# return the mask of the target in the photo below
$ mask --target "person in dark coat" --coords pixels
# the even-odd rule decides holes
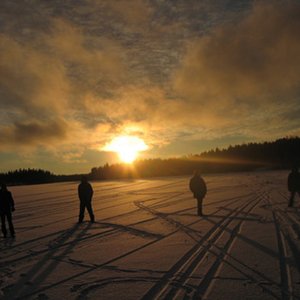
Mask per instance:
[[[84,216],[85,208],[87,209],[90,217],[90,220],[93,224],[94,220],[94,216],[91,201],[92,203],[93,189],[91,185],[87,180],[87,179],[84,175],[81,180],[81,182],[78,187],[78,194],[80,201],[80,207],[79,218],[78,223],[82,223]]]
[[[205,196],[207,192],[207,189],[206,184],[204,180],[201,176],[199,171],[195,171],[193,176],[190,180],[189,185],[191,191],[192,191],[194,198],[196,198],[198,207],[197,209],[197,213],[199,216],[203,215],[202,210],[202,205],[203,199]]]
[[[6,185],[5,184],[1,184],[0,197],[0,208],[1,226],[2,232],[5,239],[7,237],[6,220],[7,219],[11,236],[11,237],[15,237],[15,233],[13,224],[12,219],[12,212],[15,211],[14,202],[12,195],[12,193],[8,190]]]
[[[288,176],[288,189],[291,193],[291,194],[290,198],[288,207],[293,207],[294,199],[297,192],[300,197],[300,174],[297,166],[294,166]]]

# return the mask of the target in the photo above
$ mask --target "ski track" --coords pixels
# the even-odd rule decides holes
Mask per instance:
[[[0,299],[51,299],[52,293],[60,296],[60,289],[71,286],[70,290],[63,290],[73,299],[97,299],[97,292],[104,289],[114,293],[113,286],[135,286],[144,287],[135,299],[208,299],[220,280],[252,283],[251,287],[262,290],[269,298],[287,300],[300,299],[300,214],[297,208],[287,209],[288,195],[285,185],[287,173],[279,172],[280,181],[276,172],[269,172],[267,180],[264,173],[219,175],[207,176],[208,194],[204,201],[204,211],[210,212],[202,218],[195,216],[196,204],[188,189],[188,177],[178,177],[161,179],[93,182],[94,192],[94,210],[97,220],[94,224],[86,223],[76,225],[78,214],[77,183],[39,185],[30,187],[18,187],[11,189],[15,197],[17,210],[14,217],[18,238],[14,240],[10,239],[0,240]],[[148,249],[158,249],[176,237],[181,241],[184,235],[191,245],[182,249],[180,256],[162,270],[155,268],[135,268],[130,265]],[[138,242],[111,256],[103,257],[100,261],[88,262],[83,259],[72,259],[73,253],[92,247],[101,248],[102,243],[122,241],[124,235],[131,236]],[[278,265],[278,277],[262,272],[260,268],[246,262],[234,250],[239,240],[261,253],[276,260]],[[272,234],[276,242],[276,248],[270,248],[243,233],[243,228],[254,222],[263,228],[264,224],[274,224]],[[76,269],[62,278],[49,280],[50,275],[58,273],[61,264],[67,264]],[[242,277],[226,277],[222,272],[228,266]],[[101,270],[110,274],[95,280],[84,281],[93,274],[97,274]],[[125,269],[117,265],[128,260]],[[171,253],[161,253],[161,260],[165,256]]]

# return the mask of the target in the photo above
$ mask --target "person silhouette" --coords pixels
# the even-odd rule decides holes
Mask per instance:
[[[204,180],[201,176],[199,170],[195,171],[193,176],[190,180],[189,185],[191,191],[192,191],[194,198],[198,199],[197,200],[197,213],[199,216],[203,215],[202,208],[203,199],[205,196],[207,192],[207,189],[206,184]]]
[[[14,202],[12,195],[12,194],[7,188],[6,184],[2,183],[1,185],[0,196],[0,208],[1,226],[2,232],[5,239],[7,237],[6,220],[7,219],[11,236],[11,237],[15,237],[15,232],[12,220],[12,212],[15,211]]]
[[[81,181],[81,182],[78,187],[78,194],[80,201],[80,207],[79,218],[78,223],[82,223],[84,216],[85,208],[87,208],[90,218],[90,220],[93,224],[94,220],[94,215],[91,202],[92,202],[93,190],[92,186],[90,184],[85,176],[82,176]]]
[[[290,192],[291,193],[289,201],[288,207],[293,207],[294,201],[294,199],[297,192],[300,197],[300,174],[298,170],[298,166],[294,166],[288,176],[288,189]]]

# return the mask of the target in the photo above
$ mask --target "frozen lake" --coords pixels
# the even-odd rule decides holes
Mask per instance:
[[[63,183],[16,187],[11,187],[16,205],[14,219],[16,238],[0,239],[0,299],[7,299],[210,299],[300,299],[300,199],[296,197],[296,208],[287,208],[289,194],[287,190],[287,171],[274,172],[243,173],[203,176],[207,183],[208,193],[204,201],[204,217],[196,216],[196,202],[188,188],[189,177],[172,177],[146,180],[91,182],[94,189],[93,205],[96,221],[92,225],[87,214],[84,223],[77,225],[79,204],[77,196],[77,183]]]

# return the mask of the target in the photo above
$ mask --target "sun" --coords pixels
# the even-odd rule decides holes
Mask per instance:
[[[118,153],[118,155],[121,161],[127,163],[131,163],[137,158],[138,154],[140,151],[144,151],[148,149],[148,147],[143,140],[138,137],[134,136],[118,136],[113,139],[109,144],[104,147],[104,150],[108,151],[112,151]]]

